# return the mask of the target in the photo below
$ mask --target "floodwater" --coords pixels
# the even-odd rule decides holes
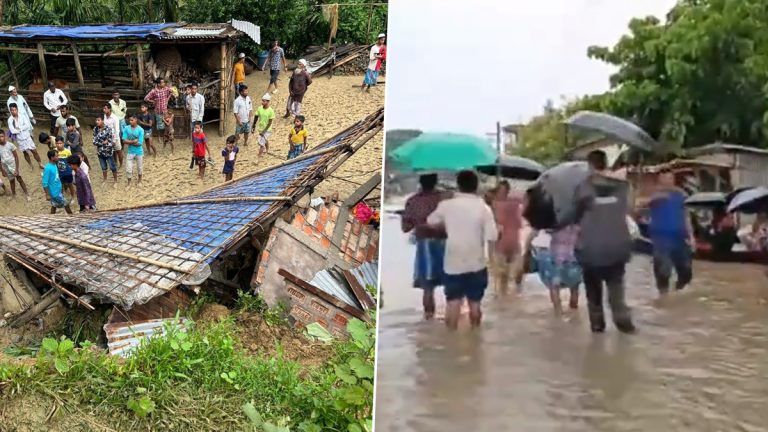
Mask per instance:
[[[768,431],[768,278],[760,266],[696,262],[693,285],[658,302],[647,257],[636,256],[629,265],[627,277],[628,300],[640,332],[635,335],[619,334],[611,324],[603,335],[589,333],[583,289],[578,312],[555,319],[546,291],[535,276],[527,277],[521,297],[497,299],[489,291],[484,302],[484,325],[474,332],[465,327],[450,335],[440,321],[422,322],[419,291],[410,287],[413,248],[399,229],[398,216],[386,215],[383,221],[382,283],[384,306],[380,313],[375,416],[377,432],[404,431],[514,431],[613,432],[636,431]]]

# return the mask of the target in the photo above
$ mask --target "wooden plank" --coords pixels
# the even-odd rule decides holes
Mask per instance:
[[[59,292],[53,288],[43,295],[39,302],[36,303],[28,309],[21,313],[13,317],[9,321],[9,325],[12,327],[17,328],[25,324],[36,317],[55,304],[59,302],[60,296]]]
[[[74,42],[71,45],[72,51],[74,58],[74,63],[78,81],[81,86],[84,85],[84,78],[81,64],[77,46]]]
[[[45,51],[42,43],[37,43],[37,51],[42,80],[43,82],[43,86],[47,86],[48,78],[45,57]]]
[[[141,44],[136,44],[136,50],[138,69],[138,75],[139,89],[144,89],[144,59],[143,52]]]
[[[6,54],[6,63],[11,74],[14,82],[15,87],[20,90],[20,86],[15,66],[13,63],[12,56],[11,52],[7,51]]]

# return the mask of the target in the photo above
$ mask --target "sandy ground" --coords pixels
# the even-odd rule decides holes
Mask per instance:
[[[207,126],[209,144],[216,166],[207,170],[204,181],[197,180],[197,170],[188,170],[192,144],[187,140],[176,139],[176,150],[172,155],[169,148],[163,150],[161,140],[157,158],[145,156],[143,184],[128,188],[124,170],[120,171],[117,185],[111,179],[103,184],[92,140],[92,120],[80,118],[86,153],[94,166],[90,174],[98,208],[106,209],[134,205],[189,195],[223,182],[221,150],[224,146],[225,137],[219,137],[216,125]],[[384,87],[373,88],[370,93],[362,93],[356,86],[362,82],[362,76],[336,76],[332,78],[320,77],[314,81],[305,97],[302,111],[307,118],[306,124],[310,147],[320,143],[376,110],[384,104]],[[277,115],[269,154],[259,159],[257,155],[258,145],[252,137],[249,147],[241,147],[235,173],[235,177],[285,161],[288,150],[287,136],[292,120],[282,119],[286,103],[288,75],[284,74],[279,82],[278,92],[273,95],[272,103]],[[338,191],[341,199],[355,190],[358,184],[365,182],[373,172],[382,168],[383,133],[367,144],[338,170],[333,177],[320,185],[314,195],[329,194]],[[22,175],[30,189],[31,201],[25,201],[19,188],[17,198],[10,200],[0,196],[0,215],[25,215],[47,213],[50,209],[40,184],[41,172],[36,165],[32,168],[20,157]],[[247,77],[250,94],[256,104],[267,87],[268,73],[256,71]],[[234,120],[231,114],[227,119],[227,135],[234,130]],[[48,128],[47,121],[41,121],[33,136]],[[44,146],[38,146],[39,151],[45,163]]]

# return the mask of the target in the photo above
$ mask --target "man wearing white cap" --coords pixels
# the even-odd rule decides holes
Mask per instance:
[[[379,72],[381,69],[382,64],[386,59],[386,47],[384,43],[386,38],[386,34],[382,33],[378,37],[377,43],[371,47],[369,58],[369,64],[367,69],[362,87],[362,91],[369,91],[371,87],[376,85]]]
[[[7,106],[10,112],[10,106],[12,103],[16,104],[19,110],[19,115],[27,118],[31,124],[35,124],[34,114],[23,96],[19,95],[16,88],[13,86],[9,86],[8,90],[11,95],[7,101]]]
[[[289,97],[287,101],[286,110],[284,118],[300,115],[303,98],[309,86],[312,82],[311,76],[307,70],[307,62],[304,58],[299,61],[299,66],[296,68],[289,81]]]
[[[275,118],[275,113],[273,109],[270,105],[271,97],[269,93],[265,93],[262,98],[262,104],[257,108],[254,120],[254,124],[253,128],[255,133],[259,134],[258,141],[260,146],[259,151],[259,156],[269,151],[268,150],[268,140],[272,132],[272,125]]]
[[[235,64],[233,70],[233,79],[236,99],[239,95],[240,91],[240,87],[244,84],[245,80],[245,53],[240,53],[238,60]]]

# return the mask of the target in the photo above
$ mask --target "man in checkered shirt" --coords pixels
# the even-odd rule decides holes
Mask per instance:
[[[156,79],[156,86],[145,96],[144,101],[154,104],[154,113],[156,117],[155,125],[157,130],[164,130],[165,126],[163,118],[168,108],[168,104],[172,94],[171,88],[167,86],[165,80],[161,78]]]

